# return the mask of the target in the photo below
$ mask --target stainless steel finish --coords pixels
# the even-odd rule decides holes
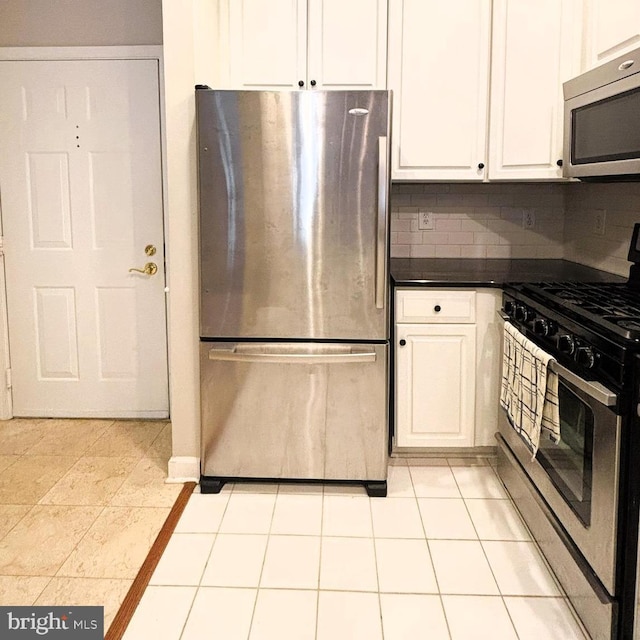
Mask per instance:
[[[563,83],[563,89],[564,99],[568,100],[591,91],[595,88],[605,86],[631,76],[640,72],[640,65],[628,66],[620,70],[620,66],[632,60],[640,61],[640,48],[639,48],[599,66]]]
[[[547,507],[542,497],[531,484],[526,474],[501,437],[497,434],[498,446],[498,471],[499,475],[554,573],[593,640],[610,640],[616,637],[615,623],[616,615],[615,606],[602,587],[593,579],[583,561],[578,564],[575,557],[580,554],[563,533],[561,525]]]
[[[339,344],[309,344],[300,346],[296,343],[249,343],[245,344],[229,343],[212,343],[216,345],[209,350],[209,360],[242,362],[327,364],[334,363],[352,363],[375,362],[377,356],[375,351],[357,346],[351,346]]]
[[[376,261],[376,281],[375,298],[376,308],[383,309],[386,303],[385,295],[387,288],[387,254],[386,250],[387,228],[389,195],[388,191],[389,183],[389,159],[388,140],[383,135],[379,140],[378,183],[378,200],[377,205],[378,209],[377,228]]]
[[[618,395],[600,383],[583,379],[556,361],[549,362],[549,368],[562,378],[570,383],[601,404],[608,407],[615,407],[618,401]]]
[[[197,90],[200,211],[200,336],[216,338],[387,340],[389,328],[386,273],[388,249],[388,222],[386,218],[386,184],[382,190],[380,137],[389,136],[390,94],[385,91],[344,91],[282,92]],[[360,116],[348,113],[351,109],[368,110]]]
[[[614,593],[617,522],[618,492],[617,482],[619,466],[621,430],[621,418],[561,377],[559,381],[591,408],[595,417],[595,430],[593,447],[591,523],[588,528],[584,526],[555,487],[546,471],[536,459],[531,460],[531,452],[517,433],[511,426],[504,410],[500,410],[498,418],[499,432],[522,467],[589,564],[610,593]]]
[[[553,359],[549,364],[549,368],[557,374],[571,383],[591,397],[607,407],[615,407],[618,401],[618,395],[600,383],[583,379]],[[497,312],[501,320],[509,323],[510,317],[500,309]]]
[[[375,354],[375,361],[308,362],[211,360],[212,342],[201,342],[200,351],[202,402],[202,474],[208,476],[262,478],[331,479],[338,480],[386,480],[388,397],[386,390],[388,346],[383,344],[326,345],[320,348],[317,343],[297,343],[293,345],[300,353],[311,353],[318,348],[331,349],[339,347]],[[241,354],[245,345],[237,344],[236,348]]]
[[[640,174],[640,162],[638,158],[580,165],[572,165],[571,160],[571,112],[575,109],[640,87],[640,65],[636,64],[623,69],[619,68],[631,59],[640,60],[640,49],[635,50],[576,77],[564,83],[563,88],[565,102],[564,111],[563,157],[563,177],[583,178],[616,175],[625,175]]]

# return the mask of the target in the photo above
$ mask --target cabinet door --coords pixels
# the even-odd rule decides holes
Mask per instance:
[[[494,0],[490,134],[490,148],[489,179],[562,179],[562,170],[558,163],[562,157],[563,97],[561,83],[580,72],[580,20],[574,0],[538,0],[534,3],[517,0]]]
[[[469,447],[474,445],[476,326],[469,325],[397,324],[396,336],[396,445],[400,447]],[[407,342],[404,346],[400,346],[401,339]]]
[[[483,180],[485,171],[478,166],[486,163],[486,143],[491,7],[491,0],[457,0],[451,3],[440,0],[390,0],[389,25],[389,64],[388,85],[394,92],[394,103],[392,173],[393,179],[456,180]]]
[[[316,81],[316,88],[335,89],[386,89],[387,23],[387,0],[309,0],[307,77],[309,82]]]
[[[306,40],[307,0],[224,0],[222,6],[221,29],[227,31],[228,78],[222,77],[223,86],[240,89],[283,89],[297,87],[300,80],[306,82]]]
[[[586,65],[587,70],[597,66],[640,46],[640,2],[636,0],[587,0]]]

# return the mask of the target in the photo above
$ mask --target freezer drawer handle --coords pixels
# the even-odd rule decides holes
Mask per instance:
[[[389,181],[388,170],[388,142],[387,137],[379,137],[378,189],[377,234],[375,289],[375,300],[376,308],[383,309],[385,301],[386,269],[387,262],[386,255],[386,237],[388,206],[388,185]]]
[[[295,364],[324,364],[347,363],[364,363],[376,361],[376,353],[369,351],[361,351],[351,348],[343,350],[334,350],[324,353],[311,351],[307,352],[301,351],[297,352],[287,351],[277,352],[272,349],[267,350],[259,347],[251,348],[244,348],[240,351],[231,345],[226,348],[212,348],[208,354],[208,359],[216,361],[251,362],[272,363]]]

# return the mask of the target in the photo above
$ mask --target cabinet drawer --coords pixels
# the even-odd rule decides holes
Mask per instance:
[[[475,291],[454,291],[443,289],[424,289],[426,290],[396,291],[396,323],[475,323]]]

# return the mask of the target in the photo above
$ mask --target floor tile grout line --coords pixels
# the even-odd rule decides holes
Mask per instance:
[[[275,498],[273,504],[269,526],[266,536],[267,538],[259,576],[258,579],[256,589],[254,604],[248,630],[248,634],[247,638],[249,638],[252,630],[259,597],[262,579],[271,536],[271,529],[273,525],[273,520],[277,501],[277,497],[280,489],[280,485],[277,485],[277,489],[275,493]],[[271,493],[269,494],[258,494],[261,495],[274,495]]]
[[[96,516],[76,543],[73,548],[62,562],[56,571],[53,577],[76,577],[74,576],[65,576],[59,573],[63,567],[85,538],[88,534],[91,529],[95,524],[104,512],[106,507],[102,506],[100,512]],[[55,505],[36,505],[39,506],[57,506]],[[87,508],[91,508],[90,504]]]
[[[420,508],[419,499],[416,492],[414,483],[413,474],[411,474],[411,467],[409,464],[409,470],[412,486],[414,493],[416,506],[418,510],[419,517],[423,532],[428,554],[432,569],[437,590],[438,597],[445,621],[446,628],[450,639],[452,636],[451,631],[444,604],[436,570],[433,558],[431,547],[427,536],[424,522]]]
[[[20,506],[29,507],[28,511],[25,512],[19,520],[14,523],[0,538],[0,542],[5,539],[5,537],[9,535],[29,514],[35,507],[40,505],[34,504],[26,504],[24,505],[0,505],[0,507],[5,506]]]
[[[321,582],[322,566],[324,531],[325,488],[323,484],[322,489],[320,533],[320,547],[318,565],[318,574],[316,600],[315,620],[314,631],[314,640],[317,640],[319,620],[320,604],[320,590]]]

